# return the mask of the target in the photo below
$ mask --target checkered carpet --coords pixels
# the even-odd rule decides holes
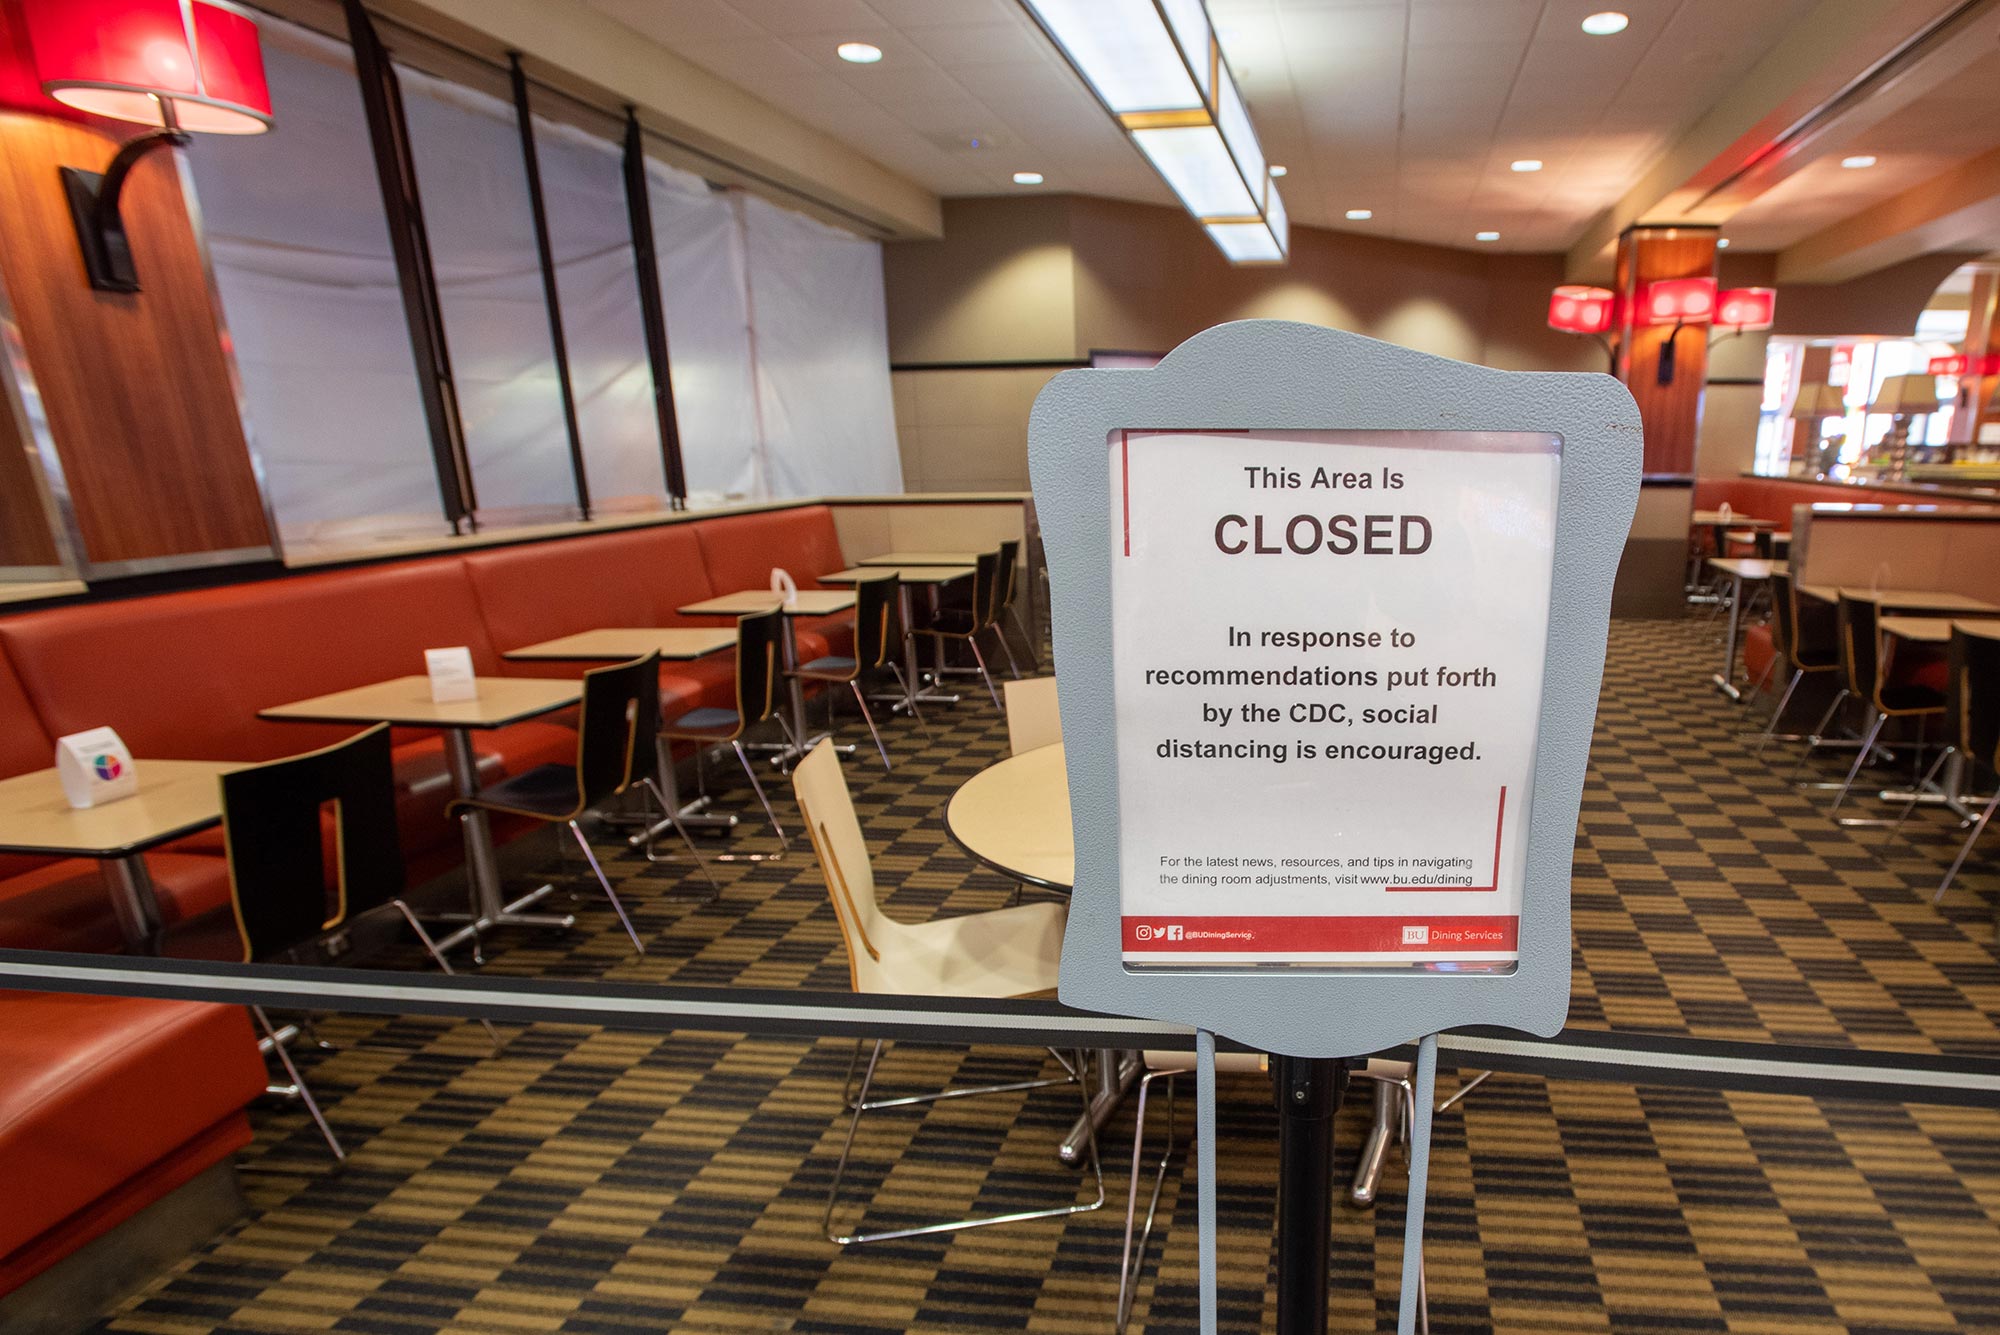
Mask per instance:
[[[310,1076],[353,1156],[337,1170],[297,1108],[260,1109],[243,1176],[255,1210],[246,1221],[126,1305],[103,1328],[152,1332],[344,1330],[399,1335],[477,1331],[1102,1331],[1111,1329],[1132,1123],[1130,1102],[1107,1132],[1106,1209],[1065,1219],[843,1250],[823,1241],[820,1219],[844,1124],[837,1113],[854,1045],[544,1026],[512,1030],[497,1057],[476,1025],[336,1016],[320,1025],[339,1050],[307,1053]],[[1436,1122],[1427,1253],[1435,1331],[2000,1331],[2000,1113],[1500,1077]],[[1995,861],[1975,860],[1940,909],[1927,901],[1953,841],[1941,817],[1921,812],[1909,839],[1840,830],[1784,780],[1792,747],[1755,759],[1735,736],[1743,720],[1705,682],[1718,651],[1705,624],[1617,623],[1577,848],[1575,1024],[1769,1042],[1995,1055],[2000,989],[1994,938]],[[717,865],[718,897],[683,868],[624,857],[614,869],[650,952],[636,959],[609,911],[543,843],[513,850],[578,887],[576,933],[502,936],[485,967],[495,973],[842,991],[848,980],[838,929],[808,849],[777,863]],[[1092,1179],[1057,1166],[1052,1147],[1077,1110],[1074,1090],[1054,1088],[871,1116],[858,1139],[843,1224],[871,1226],[1084,1199]],[[892,914],[907,919],[998,906],[1012,889],[950,845],[939,815],[952,790],[1006,750],[992,706],[968,699],[932,716],[933,738],[901,720],[888,733],[895,773],[857,755],[848,770]],[[1276,1170],[1275,1119],[1263,1077],[1224,1077],[1220,1110],[1223,1329],[1269,1330],[1270,1219]],[[1401,1163],[1393,1160],[1377,1208],[1335,1217],[1335,1330],[1393,1329],[1402,1229]],[[1139,1293],[1134,1329],[1194,1328],[1194,1189],[1174,1168]],[[1012,1080],[1059,1069],[1034,1051],[895,1046],[879,1076],[887,1093]],[[1340,1136],[1346,1173],[1368,1119],[1366,1087],[1351,1094]],[[750,829],[738,846],[771,848],[769,832]],[[725,807],[749,795],[717,787]]]

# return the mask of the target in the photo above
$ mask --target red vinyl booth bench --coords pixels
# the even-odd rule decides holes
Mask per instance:
[[[1692,509],[1701,511],[1717,509],[1726,502],[1735,514],[1770,520],[1783,529],[1790,529],[1794,506],[1838,504],[1875,505],[1894,507],[1931,505],[1950,508],[2000,505],[2000,500],[1945,494],[1933,496],[1923,492],[1793,478],[1764,477],[1700,478],[1693,487]]]
[[[247,1014],[238,1007],[154,1000],[0,991],[0,1194],[0,1298],[207,1170],[227,1160],[252,1138],[244,1107],[265,1089],[267,1079]]]

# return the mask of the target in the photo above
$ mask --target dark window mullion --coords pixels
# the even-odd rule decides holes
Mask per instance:
[[[415,167],[400,90],[392,62],[360,0],[343,0],[358,82],[366,117],[431,441],[442,504],[455,534],[467,524],[476,529],[476,497],[449,358],[433,263],[423,219]]]
[[[553,354],[576,493],[582,517],[588,521],[592,510],[562,319],[554,258],[550,239],[530,107],[528,84],[518,52],[509,52],[510,78],[521,144],[535,239],[541,272]]]
[[[645,339],[653,383],[657,422],[664,455],[669,494],[673,509],[686,508],[687,487],[673,391],[663,299],[660,289],[642,132],[634,108],[627,106],[623,154],[624,181]]]

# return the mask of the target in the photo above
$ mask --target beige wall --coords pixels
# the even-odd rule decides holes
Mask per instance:
[[[1029,410],[1041,388],[1059,367],[898,370],[892,372],[898,438],[901,446],[905,489],[911,492],[1029,490],[1026,433]]]
[[[943,205],[944,239],[886,244],[883,249],[891,365],[1072,359],[1077,356],[1073,271],[1066,197],[1024,196],[1019,198],[946,200]]]

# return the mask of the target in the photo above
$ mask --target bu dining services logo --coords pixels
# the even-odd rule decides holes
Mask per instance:
[[[1142,941],[1158,940],[1179,941],[1184,938],[1184,927],[1179,924],[1162,925],[1140,924],[1133,930],[1137,940]]]
[[[96,777],[101,781],[109,782],[119,777],[123,772],[122,764],[114,753],[101,753],[93,757],[91,764]]]

